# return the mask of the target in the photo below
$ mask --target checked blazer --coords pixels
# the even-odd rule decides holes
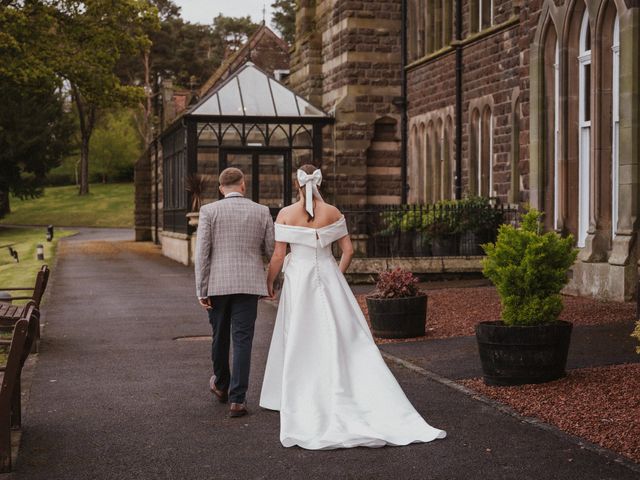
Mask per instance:
[[[264,257],[270,258],[274,248],[274,224],[268,207],[256,203],[242,196],[232,196],[201,207],[197,233],[195,263],[196,293],[198,297],[238,294],[267,295],[266,276]]]

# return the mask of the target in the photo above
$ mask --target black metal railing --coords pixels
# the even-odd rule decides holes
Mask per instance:
[[[389,257],[471,256],[484,254],[481,244],[495,241],[499,226],[503,224],[517,224],[519,217],[519,210],[503,205],[492,205],[488,203],[461,201],[463,202],[448,202],[429,205],[395,205],[343,206],[341,209],[345,216],[357,256],[378,258]]]

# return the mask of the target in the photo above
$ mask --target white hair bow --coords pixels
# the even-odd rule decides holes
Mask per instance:
[[[301,188],[307,186],[305,194],[305,207],[308,213],[313,217],[314,215],[313,206],[313,202],[312,200],[314,196],[320,199],[322,198],[318,189],[322,182],[322,173],[320,169],[316,169],[312,174],[308,174],[300,169],[297,172],[297,179]]]

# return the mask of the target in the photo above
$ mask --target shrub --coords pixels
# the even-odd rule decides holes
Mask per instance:
[[[392,236],[400,230],[403,219],[403,213],[396,211],[383,211],[380,216],[380,222],[378,230],[373,234],[376,236]]]
[[[394,269],[379,273],[379,278],[376,285],[376,289],[371,296],[377,298],[395,298],[414,297],[421,294],[418,284],[418,280],[411,272],[400,268]]]
[[[460,208],[458,202],[454,200],[442,200],[433,205],[426,213],[422,223],[424,231],[428,234],[430,238],[439,238],[454,234],[458,232],[460,219]]]
[[[501,225],[496,243],[482,245],[487,255],[483,262],[483,272],[496,286],[502,305],[502,319],[506,325],[538,325],[557,321],[563,307],[560,291],[568,281],[567,272],[577,257],[577,249],[573,248],[573,236],[564,238],[553,232],[541,233],[541,213],[532,208],[523,218],[522,226],[518,228],[508,225]]]
[[[491,205],[489,199],[485,197],[469,197],[459,201],[460,210],[458,227],[459,233],[471,232],[480,235],[484,235],[488,234],[495,235],[495,233],[504,221],[504,211]]]
[[[636,338],[640,341],[640,322],[639,320],[636,324],[636,325],[634,332],[630,335]],[[640,353],[640,346],[636,347],[636,351],[639,355]]]

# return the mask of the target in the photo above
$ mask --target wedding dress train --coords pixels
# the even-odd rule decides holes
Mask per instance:
[[[384,361],[374,341],[362,312],[331,252],[331,244],[349,233],[343,216],[339,221],[321,229],[275,224],[276,241],[289,243],[291,247],[283,268],[285,277],[267,363],[260,401],[261,407],[280,411],[281,424],[280,439],[285,448],[296,445],[308,449],[328,449],[364,446],[405,445],[415,442],[426,442],[445,437],[446,433],[427,424],[410,403]]]

